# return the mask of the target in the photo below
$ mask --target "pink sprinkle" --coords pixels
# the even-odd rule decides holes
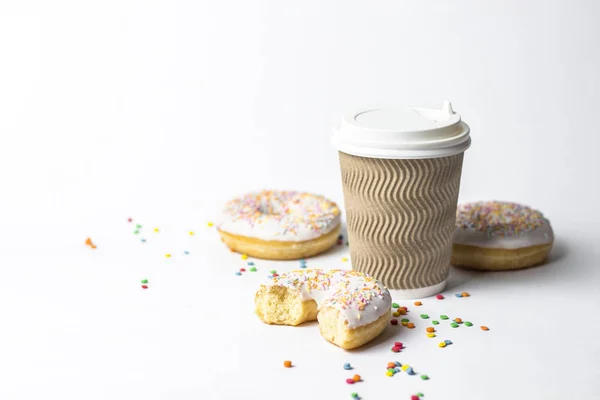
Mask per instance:
[[[397,325],[398,323],[399,322],[395,319],[391,319],[391,322],[390,320],[391,325]]]
[[[147,289],[149,287],[147,285],[143,285],[141,286],[143,289]]]
[[[349,384],[354,384],[355,382],[352,378],[348,378],[347,380],[346,378],[346,383]]]
[[[440,300],[444,299],[444,296],[442,294],[438,294],[437,296],[436,294],[436,298]]]
[[[246,269],[245,268],[241,268],[240,271],[241,272],[246,272]]]
[[[400,352],[401,351],[401,347],[399,346],[393,346],[391,350],[396,353]]]
[[[394,345],[395,346],[402,348],[403,348],[403,343],[401,342],[395,342]]]
[[[411,400],[421,400],[418,398],[420,397],[416,395],[412,395],[411,398]]]

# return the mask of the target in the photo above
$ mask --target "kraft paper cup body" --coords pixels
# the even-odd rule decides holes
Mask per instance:
[[[440,293],[445,287],[450,268],[452,245],[464,152],[470,145],[467,126],[458,119],[459,129],[449,129],[446,134],[430,134],[435,139],[418,141],[429,134],[417,135],[405,144],[400,139],[407,137],[398,134],[395,140],[373,142],[374,135],[369,135],[371,127],[364,127],[369,145],[365,147],[356,131],[349,141],[338,131],[334,141],[339,151],[340,164],[352,268],[371,275],[393,290],[396,298],[421,298]],[[434,128],[438,129],[441,117],[435,113]],[[450,121],[452,127],[457,128],[455,118]],[[456,115],[450,108],[452,118]],[[443,142],[444,147],[440,147],[439,142]],[[390,123],[390,117],[384,123]]]

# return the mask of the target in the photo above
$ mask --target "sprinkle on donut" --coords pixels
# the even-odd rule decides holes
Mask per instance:
[[[460,229],[469,229],[487,233],[491,235],[503,237],[506,236],[517,236],[534,230],[544,224],[544,218],[542,213],[529,207],[515,203],[493,201],[479,202],[458,205],[456,227]]]

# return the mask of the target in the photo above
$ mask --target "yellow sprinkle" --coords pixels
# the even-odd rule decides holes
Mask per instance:
[[[429,333],[426,335],[430,338],[433,338],[437,336],[433,333]]]
[[[193,233],[195,232],[191,231],[189,232],[188,232],[190,236],[193,236],[195,234]]]
[[[168,253],[164,255],[166,256],[165,257],[169,258],[172,256],[170,255],[172,254]]]
[[[407,364],[405,364],[400,368],[404,371],[406,371],[409,367],[409,365]]]
[[[344,256],[341,260],[344,262],[347,262],[349,260],[345,257]]]
[[[407,326],[408,322],[407,321],[403,321],[400,323],[404,326]]]
[[[246,254],[242,254],[241,258],[244,260],[246,260],[248,257],[248,255]]]
[[[446,347],[446,343],[445,342],[441,342],[437,345],[442,348]]]
[[[154,232],[159,232],[159,228],[154,228]]]
[[[213,222],[208,222],[207,225],[208,227],[212,227],[213,226]]]
[[[401,314],[398,312],[394,312],[393,315],[395,317],[399,317]]]
[[[391,371],[388,371],[387,370],[386,375],[390,377],[394,375]]]

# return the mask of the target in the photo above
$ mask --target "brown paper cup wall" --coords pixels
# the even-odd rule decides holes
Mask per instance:
[[[444,281],[449,273],[452,243],[463,158],[463,153],[447,157],[423,159],[381,159],[360,157],[339,152],[352,265],[353,269],[367,273],[380,280],[390,289],[417,289],[436,285]]]

